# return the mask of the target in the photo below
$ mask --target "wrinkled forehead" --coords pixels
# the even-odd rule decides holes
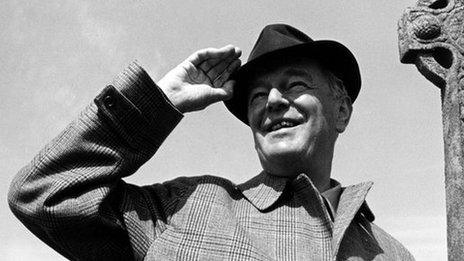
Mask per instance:
[[[282,59],[278,59],[264,63],[259,66],[257,66],[251,71],[247,80],[248,89],[248,93],[258,86],[262,86],[262,83],[273,81],[277,81],[283,77],[287,77],[297,76],[309,78],[321,77],[323,73],[324,69],[316,60],[302,57],[294,57],[296,58]]]

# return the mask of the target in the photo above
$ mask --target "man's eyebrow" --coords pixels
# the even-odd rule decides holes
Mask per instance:
[[[297,68],[290,68],[286,70],[285,69],[284,74],[287,76],[294,76],[303,77],[308,79],[312,81],[313,79],[313,78],[306,70]]]
[[[249,88],[252,92],[252,90],[257,88],[260,87],[264,87],[266,83],[264,80],[255,80],[249,83]]]

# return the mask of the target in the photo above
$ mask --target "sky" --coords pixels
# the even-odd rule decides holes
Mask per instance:
[[[168,71],[198,49],[234,44],[242,49],[244,62],[262,28],[270,23],[287,23],[301,30],[314,39],[328,39],[340,41],[353,52],[359,63],[363,82],[348,129],[338,138],[331,175],[345,186],[369,180],[375,183],[366,200],[376,216],[375,223],[401,241],[418,260],[446,260],[446,231],[442,127],[439,89],[425,79],[413,65],[399,63],[397,36],[397,22],[406,7],[416,5],[413,0],[355,0],[233,1],[179,0],[165,1],[8,1],[3,1],[0,11],[0,167],[0,255],[3,260],[65,260],[33,235],[11,214],[6,202],[8,187],[14,175],[50,140],[55,136],[120,72],[136,58],[156,82]],[[176,177],[210,174],[227,178],[239,184],[258,174],[260,167],[249,128],[231,115],[222,103],[217,103],[202,111],[187,114],[166,140],[155,156],[126,181],[141,185],[165,181]]]

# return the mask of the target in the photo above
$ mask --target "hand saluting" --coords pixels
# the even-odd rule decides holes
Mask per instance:
[[[201,110],[213,103],[220,101],[226,100],[232,97],[235,81],[229,79],[230,75],[241,66],[241,62],[239,59],[241,53],[240,49],[231,45],[228,45],[219,49],[215,48],[209,48],[197,51],[190,56],[184,61],[169,72],[158,82],[159,86],[170,100],[182,113]]]

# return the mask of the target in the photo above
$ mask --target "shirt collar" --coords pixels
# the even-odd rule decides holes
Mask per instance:
[[[363,199],[363,201],[359,209],[358,213],[364,216],[368,221],[372,222],[375,220],[375,216],[369,207],[366,201],[364,200],[369,190],[373,184],[372,182],[366,182],[355,185],[350,186],[346,188],[341,187],[341,185],[337,180],[331,179],[330,183],[331,187],[327,190],[320,194],[325,198],[328,203],[331,212],[335,216],[337,212],[341,194],[344,193],[351,193],[354,191],[361,193],[359,197]]]
[[[330,188],[320,194],[324,197],[328,204],[330,209],[331,213],[335,216],[338,206],[340,194],[341,194],[342,190],[341,184],[337,181],[331,178],[330,183]]]

